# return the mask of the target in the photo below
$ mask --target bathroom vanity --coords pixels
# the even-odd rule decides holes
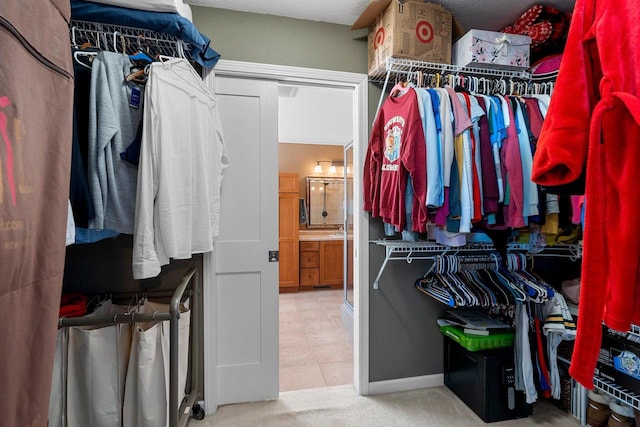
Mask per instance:
[[[317,288],[332,288],[339,289],[343,287],[344,233],[333,230],[308,230],[304,231],[300,231],[299,254],[300,276],[300,290],[307,290]]]

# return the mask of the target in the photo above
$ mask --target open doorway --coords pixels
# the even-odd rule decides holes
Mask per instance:
[[[350,306],[347,301],[347,266],[353,264],[353,260],[348,260],[347,242],[354,234],[348,232],[345,207],[353,205],[352,192],[346,192],[346,183],[352,181],[353,166],[348,167],[345,157],[345,146],[351,146],[353,135],[353,89],[282,83],[279,86],[278,107],[279,169],[281,179],[296,180],[293,192],[297,187],[299,196],[297,230],[291,235],[290,195],[281,192],[280,222],[281,238],[279,313],[279,388],[280,392],[337,385],[353,384],[353,301]],[[298,249],[293,257],[289,253],[293,247]]]
[[[205,409],[207,413],[214,412],[218,405],[277,398],[278,392],[278,299],[277,258],[272,250],[278,246],[277,225],[277,125],[278,115],[277,100],[278,84],[283,83],[345,88],[352,89],[353,108],[349,115],[353,123],[354,158],[353,171],[362,170],[368,132],[367,76],[363,74],[222,60],[216,66],[216,82],[210,84],[217,94],[230,158],[239,159],[231,164],[225,177],[227,191],[221,203],[225,217],[231,223],[238,223],[239,228],[225,227],[225,235],[218,238],[216,251],[203,257],[203,303],[210,310],[204,310],[204,357]],[[368,299],[368,217],[356,208],[354,216],[354,312],[353,353],[354,367],[353,384],[357,393],[365,395],[369,392],[368,334],[369,324]],[[360,176],[354,173],[354,200],[362,200]],[[259,191],[251,200],[256,200],[252,209],[247,209],[247,194]],[[242,254],[236,254],[232,250],[254,241]],[[259,177],[266,171],[270,172],[264,180]],[[261,223],[268,217],[267,225]],[[248,262],[256,263],[254,268]]]

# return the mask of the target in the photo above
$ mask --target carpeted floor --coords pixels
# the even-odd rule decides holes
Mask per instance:
[[[358,396],[351,385],[331,387],[283,392],[278,400],[220,406],[215,414],[209,415],[202,421],[190,420],[189,427],[254,426],[267,427],[308,426],[346,426],[386,426],[470,427],[486,424],[445,386],[372,396]],[[580,425],[578,420],[549,403],[540,402],[533,405],[533,415],[527,418],[491,423],[490,426],[501,427],[516,426],[520,427],[533,426],[575,427]]]

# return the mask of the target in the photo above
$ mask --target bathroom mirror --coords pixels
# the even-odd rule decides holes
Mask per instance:
[[[343,208],[344,194],[344,178],[310,177],[306,178],[306,198],[308,210],[307,223],[308,228],[336,228],[344,225],[344,212]]]

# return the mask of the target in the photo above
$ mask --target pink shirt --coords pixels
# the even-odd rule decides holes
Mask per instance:
[[[515,120],[511,103],[509,99],[507,99],[508,112],[510,120],[510,124],[507,129],[507,137],[503,142],[501,153],[501,162],[503,169],[503,176],[509,184],[510,193],[509,200],[509,204],[504,206],[505,225],[508,227],[517,228],[524,227],[525,225],[523,214],[524,193],[523,186],[523,180],[522,163],[520,153],[519,142],[515,125]]]

